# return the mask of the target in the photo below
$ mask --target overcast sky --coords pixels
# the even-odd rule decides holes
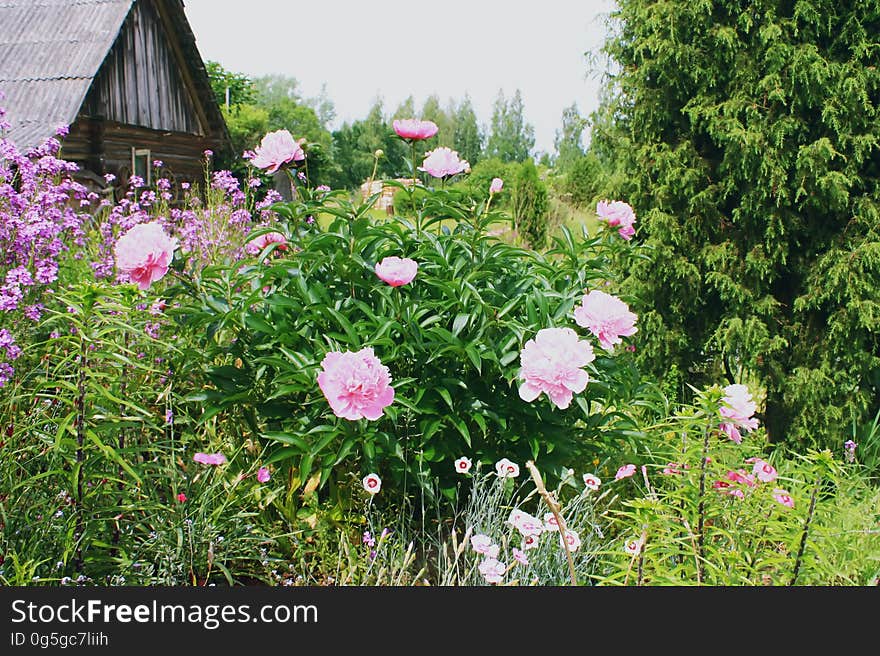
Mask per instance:
[[[297,78],[303,97],[317,97],[323,84],[338,113],[333,127],[365,117],[377,96],[382,99],[387,116],[409,95],[414,95],[417,111],[428,96],[437,93],[444,108],[450,98],[460,99],[469,93],[481,124],[488,125],[497,93],[502,88],[508,100],[519,87],[523,96],[526,118],[535,128],[536,149],[551,152],[563,109],[575,102],[584,117],[597,107],[602,71],[592,71],[584,52],[600,50],[606,34],[605,20],[614,7],[614,0],[444,0],[437,2],[394,0],[185,0],[186,11],[203,59],[217,61],[227,69],[253,76],[278,73]]]

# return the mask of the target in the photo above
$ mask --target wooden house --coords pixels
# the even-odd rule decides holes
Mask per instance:
[[[102,186],[107,172],[117,176],[117,184],[125,184],[132,173],[150,182],[161,176],[178,181],[203,179],[204,151],[219,153],[231,147],[228,131],[212,90],[181,0],[0,0],[0,95],[0,106],[5,107],[12,127],[7,136],[22,150],[39,144],[54,135],[59,125],[69,126],[69,134],[63,138],[61,156],[80,165],[80,177]],[[155,170],[154,162],[161,162],[162,171]]]

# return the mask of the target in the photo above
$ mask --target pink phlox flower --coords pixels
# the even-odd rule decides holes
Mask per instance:
[[[776,488],[773,492],[772,495],[775,500],[782,505],[786,507],[793,508],[795,507],[794,500],[786,490]]]
[[[201,464],[214,466],[221,465],[227,462],[227,460],[224,454],[219,452],[211,454],[197,452],[193,457],[194,461]]]
[[[382,280],[391,286],[395,287],[407,284],[411,282],[417,274],[418,268],[417,262],[409,258],[402,258],[395,256],[388,256],[375,265],[375,273]]]
[[[599,290],[593,290],[583,296],[581,305],[574,309],[574,321],[580,326],[588,328],[606,350],[611,351],[615,345],[621,343],[621,337],[634,335],[637,331],[635,324],[638,316],[630,311],[627,304],[618,298]]]
[[[350,420],[365,418],[369,420],[379,419],[383,413],[383,409],[393,401],[395,392],[391,384],[391,378],[388,368],[382,365],[370,346],[358,351],[330,352],[322,359],[322,369],[317,378],[319,386],[327,399],[335,415]]]
[[[625,478],[633,476],[635,472],[636,466],[633,464],[627,464],[620,467],[617,472],[615,476],[615,480],[619,480]]]
[[[520,355],[521,368],[518,376],[522,382],[519,388],[519,397],[528,403],[534,400],[543,392],[547,394],[553,404],[562,409],[569,407],[574,393],[580,393],[585,389],[589,381],[588,373],[582,369],[596,358],[588,341],[580,340],[576,332],[570,328],[546,328],[540,330],[534,338],[527,341]]]
[[[753,470],[753,474],[762,482],[772,482],[777,479],[778,474],[775,468],[770,464],[761,459],[755,459]]]
[[[269,481],[271,477],[270,470],[266,467],[259,467],[256,477],[259,483],[265,483]]]

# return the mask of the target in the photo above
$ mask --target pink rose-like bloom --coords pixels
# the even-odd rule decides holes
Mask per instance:
[[[374,495],[380,491],[381,487],[381,479],[376,473],[371,473],[363,478],[362,483],[363,487],[369,494]]]
[[[301,145],[306,139],[295,140],[288,130],[279,130],[266,134],[261,141],[260,145],[255,148],[254,155],[250,162],[258,168],[266,169],[267,173],[275,173],[283,164],[293,161],[302,161],[306,157]]]
[[[565,532],[565,541],[568,545],[569,552],[576,552],[579,548],[581,546],[581,542],[578,535],[573,531],[567,529]],[[560,542],[562,545],[562,537],[560,534]]]
[[[536,337],[527,341],[520,355],[521,370],[518,377],[523,381],[519,388],[519,397],[527,402],[533,401],[543,392],[547,394],[553,404],[563,410],[570,405],[574,393],[580,393],[585,389],[589,381],[589,376],[582,368],[595,359],[592,347],[589,342],[581,340],[572,328],[546,328],[539,331]]]
[[[633,476],[636,468],[634,464],[627,464],[620,467],[617,472],[615,476],[615,480],[619,480],[625,478]]]
[[[591,490],[598,490],[601,484],[601,479],[594,474],[583,474],[583,480],[586,487]]]
[[[221,465],[227,462],[226,457],[220,452],[212,454],[197,452],[193,458],[194,461],[201,464],[214,466]]]
[[[393,121],[392,126],[395,133],[401,138],[413,141],[424,140],[434,136],[439,130],[438,126],[433,122],[429,120],[422,120],[412,118],[408,119],[398,119]]]
[[[514,558],[519,564],[527,566],[529,563],[528,557],[526,555],[523,551],[514,547],[512,551]]]
[[[271,244],[276,243],[280,245],[275,248],[281,251],[287,251],[287,241],[284,235],[274,230],[273,232],[265,233],[248,242],[246,250],[252,254],[260,253],[263,249]]]
[[[497,557],[498,548],[490,537],[484,534],[478,534],[471,537],[471,543],[472,549],[477,553],[484,554],[491,554],[493,551]]]
[[[417,274],[418,266],[417,262],[409,258],[402,258],[395,256],[390,256],[384,258],[375,265],[375,273],[382,280],[391,286],[395,287],[407,284],[411,282]]]
[[[465,160],[461,160],[457,151],[454,151],[447,147],[439,147],[427,153],[422,165],[417,169],[426,172],[436,178],[443,178],[470,171],[470,164]]]
[[[634,335],[638,329],[634,326],[638,316],[631,312],[625,302],[614,296],[598,290],[594,290],[583,296],[581,305],[574,309],[574,320],[580,326],[588,328],[592,334],[598,338],[601,345],[607,350],[612,351],[615,345],[621,343],[621,337]]]
[[[503,187],[503,179],[496,177],[491,181],[489,190],[490,194],[496,194],[502,191]]]
[[[520,473],[519,465],[506,458],[503,458],[496,462],[495,466],[497,474],[500,478],[514,478],[518,477]]]
[[[753,468],[753,473],[761,482],[771,482],[777,479],[778,474],[774,467],[768,463],[760,459],[756,459]]]
[[[792,498],[788,492],[782,489],[776,488],[773,492],[773,497],[776,501],[782,505],[790,508],[794,508],[795,504]]]
[[[116,266],[143,290],[148,289],[152,283],[162,278],[167,272],[175,250],[178,244],[177,240],[168,236],[158,222],[136,224],[119,238],[114,247]]]
[[[465,474],[469,472],[472,466],[472,462],[469,458],[462,456],[456,460],[454,464],[456,472],[463,474]]]
[[[269,469],[266,467],[260,467],[258,471],[256,477],[259,483],[265,483],[270,480],[271,476]]]
[[[619,235],[626,240],[630,240],[635,233],[633,224],[636,220],[635,214],[633,209],[628,203],[621,201],[598,201],[596,212],[600,220],[606,221],[609,227],[617,227]]]
[[[500,562],[494,557],[486,558],[486,559],[477,567],[487,582],[492,583],[498,583],[502,582],[506,569],[505,563]]]
[[[757,428],[758,420],[752,417],[757,407],[745,385],[733,384],[724,388],[725,395],[722,400],[722,405],[718,412],[728,421],[721,423],[720,429],[728,435],[737,444],[741,443],[742,436],[737,428],[742,428],[749,432]]]
[[[391,377],[388,369],[375,356],[372,347],[365,347],[359,351],[329,352],[323,359],[321,365],[323,370],[317,376],[318,383],[336,416],[350,420],[364,419],[375,420],[382,416],[384,408],[393,402],[395,392],[391,384]]]

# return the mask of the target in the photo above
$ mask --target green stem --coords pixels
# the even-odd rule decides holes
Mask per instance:
[[[699,560],[697,564],[697,582],[701,584],[703,579],[702,564],[705,558],[704,543],[704,526],[705,504],[704,493],[705,495],[705,481],[708,456],[709,443],[710,433],[708,429],[704,429],[705,433],[701,462],[701,468],[699,490],[698,515],[698,550]]]
[[[794,586],[797,580],[802,559],[804,553],[809,531],[810,525],[813,518],[817,499],[817,495],[821,482],[821,476],[818,476],[813,487],[808,513],[804,524],[803,531],[798,551],[796,558],[792,576],[789,586]]]

